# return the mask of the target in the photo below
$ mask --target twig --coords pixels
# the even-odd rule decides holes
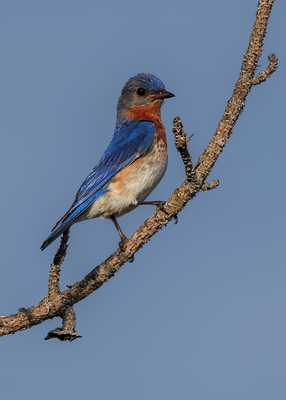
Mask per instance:
[[[176,117],[173,121],[173,125],[172,129],[174,136],[174,141],[176,149],[180,152],[183,163],[184,163],[186,175],[188,181],[191,182],[196,180],[196,174],[194,170],[193,165],[190,154],[188,150],[187,145],[188,141],[192,138],[193,134],[191,137],[187,138],[187,134],[184,132],[184,128],[180,117]]]
[[[56,328],[56,329],[49,332],[45,338],[45,340],[50,340],[48,339],[56,338],[62,341],[68,341],[66,340],[72,341],[78,338],[82,338],[82,335],[77,333],[75,330],[76,322],[76,316],[72,306],[67,306],[65,310],[63,311],[62,316],[63,321],[62,328]]]
[[[274,53],[273,53],[268,56],[269,63],[268,67],[267,67],[263,70],[255,77],[252,80],[252,85],[256,85],[261,83],[265,81],[273,72],[275,72],[278,66],[278,60],[275,55]]]
[[[60,268],[65,258],[68,245],[67,243],[69,238],[69,227],[63,234],[61,240],[60,246],[56,253],[54,257],[53,263],[51,267],[49,275],[48,288],[48,293],[50,296],[59,294],[60,292],[59,286],[60,272]]]
[[[202,190],[205,191],[206,191],[214,189],[219,186],[219,180],[217,179],[215,180],[214,180],[210,183],[204,183],[201,187]]]

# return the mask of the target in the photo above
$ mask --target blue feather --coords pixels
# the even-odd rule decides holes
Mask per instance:
[[[76,196],[74,203],[62,219],[57,223],[48,239],[44,242],[41,248],[43,250],[66,230],[70,226],[74,223],[76,219],[99,197],[107,192],[110,180],[123,169],[132,163],[136,159],[144,154],[148,149],[152,143],[156,132],[156,127],[154,123],[149,121],[137,121],[133,120],[123,124],[119,124],[116,128],[111,142],[99,162],[82,184]]]

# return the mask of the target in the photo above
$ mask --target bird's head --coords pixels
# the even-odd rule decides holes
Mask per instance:
[[[118,102],[117,111],[118,112],[117,116],[119,120],[125,119],[152,120],[155,116],[160,117],[160,109],[163,103],[164,99],[174,97],[174,94],[167,91],[162,81],[154,75],[147,73],[141,73],[128,80],[121,92],[121,95]]]

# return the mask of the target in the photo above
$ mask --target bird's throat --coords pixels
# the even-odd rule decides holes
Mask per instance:
[[[137,106],[139,107],[127,107],[125,113],[124,111],[124,116],[128,119],[134,120],[135,119],[139,121],[149,121],[154,122],[157,126],[157,124],[162,125],[161,114],[161,112],[162,100],[156,100],[151,103],[152,104]]]

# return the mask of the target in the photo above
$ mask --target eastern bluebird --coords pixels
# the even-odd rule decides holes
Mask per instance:
[[[147,73],[141,73],[128,80],[124,87],[118,100],[116,125],[113,137],[107,149],[98,163],[82,184],[71,207],[63,217],[57,222],[50,235],[41,246],[42,251],[74,223],[89,219],[100,217],[112,220],[118,231],[122,242],[126,239],[118,224],[116,218],[129,212],[142,204],[153,204],[157,205],[161,202],[144,202],[161,180],[167,168],[167,145],[165,131],[161,118],[160,110],[165,98],[175,97],[174,95],[166,90],[162,81],[155,76]]]

